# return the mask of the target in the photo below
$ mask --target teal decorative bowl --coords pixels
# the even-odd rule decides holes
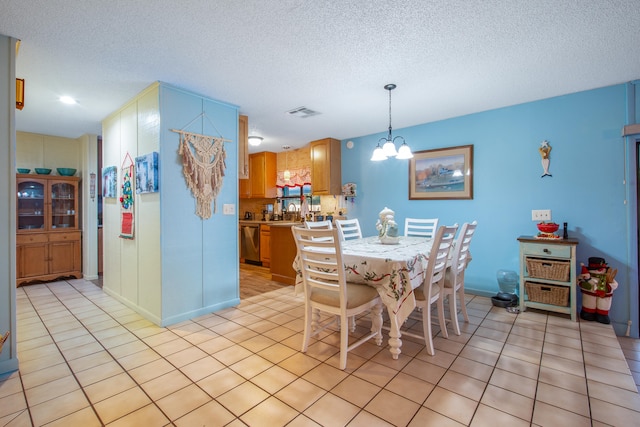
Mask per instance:
[[[26,168],[19,168],[17,169],[18,173],[23,174],[28,174],[30,173],[30,169]]]
[[[77,170],[73,168],[57,168],[57,171],[58,175],[63,176],[74,176]]]
[[[47,175],[51,173],[51,169],[47,168],[35,168],[36,173],[38,174]]]

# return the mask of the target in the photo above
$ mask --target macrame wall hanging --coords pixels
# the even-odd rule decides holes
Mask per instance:
[[[208,136],[180,130],[170,129],[180,135],[179,153],[182,157],[184,177],[188,186],[196,200],[196,214],[203,219],[209,219],[212,214],[211,206],[213,202],[213,213],[216,213],[216,198],[222,187],[226,166],[225,160],[226,154],[223,142],[230,141],[221,137]],[[185,128],[202,116],[209,117],[202,113],[188,124]]]
[[[134,163],[128,151],[121,167],[122,177],[120,204],[121,204],[121,231],[120,236],[121,238],[130,239],[134,239],[134,201],[133,197],[134,191],[133,185],[134,169]]]

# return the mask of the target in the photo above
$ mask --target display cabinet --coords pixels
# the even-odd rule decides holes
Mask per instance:
[[[79,193],[80,179],[76,177],[18,174],[16,181],[16,225],[17,286],[32,281],[41,281],[54,280],[61,277],[82,277],[81,268],[81,232],[79,228]]]
[[[572,321],[576,321],[576,248],[578,243],[578,239],[539,239],[532,236],[522,236],[518,238],[520,249],[520,281],[519,285],[520,303],[520,310],[524,312],[528,307],[562,313],[570,315]]]

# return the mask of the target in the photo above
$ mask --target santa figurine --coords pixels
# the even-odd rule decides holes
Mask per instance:
[[[589,268],[581,263],[581,271],[578,277],[578,281],[582,294],[582,308],[579,316],[584,320],[595,321],[605,324],[610,324],[609,312],[611,305],[613,292],[618,287],[618,283],[614,280],[617,270],[611,270],[602,258],[593,257],[589,259]]]

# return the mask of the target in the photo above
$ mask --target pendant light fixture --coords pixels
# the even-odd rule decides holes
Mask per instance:
[[[384,89],[389,91],[389,119],[388,136],[385,138],[380,138],[371,158],[372,161],[378,161],[385,160],[390,157],[395,157],[399,159],[409,159],[413,157],[410,147],[406,143],[402,136],[393,137],[392,134],[391,107],[391,91],[396,88],[396,84],[386,84]],[[397,139],[401,139],[403,143],[398,150],[396,150],[395,141]],[[382,146],[379,144],[383,142]]]

